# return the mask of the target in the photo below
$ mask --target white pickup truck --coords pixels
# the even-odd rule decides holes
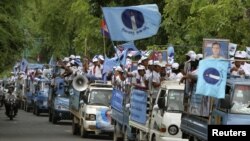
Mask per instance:
[[[180,129],[181,117],[183,110],[184,85],[180,85],[178,81],[163,81],[162,83],[153,107],[148,113],[146,118],[145,123],[140,123],[132,118],[131,115],[130,115],[129,124],[132,128],[135,128],[137,135],[136,139],[142,141],[140,140],[159,141],[187,141],[187,139],[182,139],[182,133]],[[132,114],[133,114],[139,117],[141,115],[136,115],[136,113],[131,112],[133,111],[132,109],[130,114]],[[131,106],[129,107],[136,107],[131,101]],[[134,97],[133,92],[131,97]],[[133,101],[133,99],[130,100]]]
[[[71,112],[73,116],[73,120],[72,127],[73,134],[77,134],[79,132],[82,137],[86,137],[90,134],[92,133],[97,135],[102,134],[109,134],[112,138],[113,134],[114,128],[111,124],[111,116],[110,101],[112,94],[112,85],[103,83],[93,83],[88,86],[88,88],[83,92],[77,92],[75,89],[73,95],[71,95],[70,102],[70,112]]]

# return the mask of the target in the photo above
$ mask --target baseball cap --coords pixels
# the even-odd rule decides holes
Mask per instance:
[[[140,60],[143,60],[141,61],[148,59],[148,57],[144,56],[142,56]]]
[[[104,60],[104,56],[103,55],[99,55],[98,57],[100,60]]]
[[[123,69],[119,66],[117,66],[115,70],[118,71],[123,72]]]
[[[68,56],[67,58],[66,56],[63,60],[64,62],[68,62],[69,60]]]
[[[137,69],[138,70],[145,70],[145,67],[143,65],[139,65]]]
[[[178,69],[179,68],[179,64],[177,63],[173,63],[172,66],[173,69]]]
[[[93,58],[92,62],[97,62],[99,60],[97,58]]]
[[[70,55],[69,59],[70,58],[71,59],[75,59],[75,55]]]
[[[246,58],[246,53],[243,51],[236,51],[235,56],[237,58]]]
[[[185,55],[189,56],[190,58],[192,54],[197,54],[193,51],[191,50],[189,51],[185,54]]]
[[[197,60],[199,60],[203,58],[203,54],[197,54],[196,57]]]
[[[153,60],[149,60],[148,63],[148,65],[153,65],[154,64]]]
[[[79,55],[74,57],[77,59],[80,59],[81,57]]]

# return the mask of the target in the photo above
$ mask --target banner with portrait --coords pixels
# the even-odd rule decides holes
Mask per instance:
[[[203,41],[203,54],[205,59],[210,58],[215,59],[219,58],[217,59],[229,59],[229,46],[230,40],[226,39],[212,39],[204,38]]]

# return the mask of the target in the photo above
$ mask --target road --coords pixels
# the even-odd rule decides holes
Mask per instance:
[[[48,114],[43,114],[39,117],[32,114],[19,109],[17,117],[12,121],[10,121],[4,113],[5,111],[4,107],[0,107],[0,141],[52,141],[50,140],[57,141],[105,141],[112,140],[110,137],[106,136],[97,136],[93,135],[88,138],[82,138],[78,135],[72,135],[71,130],[71,121],[64,120],[55,125],[49,122],[48,119]]]

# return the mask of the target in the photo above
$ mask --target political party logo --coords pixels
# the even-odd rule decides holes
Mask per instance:
[[[145,22],[143,14],[140,11],[132,9],[127,9],[125,10],[124,10],[121,16],[122,21],[124,25],[126,28],[121,29],[123,30],[123,31],[128,33],[131,34],[138,34],[142,32],[147,29],[149,28],[145,26],[144,25]]]
[[[208,68],[204,71],[203,76],[204,80],[208,83],[212,85],[214,85],[220,82],[221,82],[222,75],[220,73],[217,69],[213,68]]]

